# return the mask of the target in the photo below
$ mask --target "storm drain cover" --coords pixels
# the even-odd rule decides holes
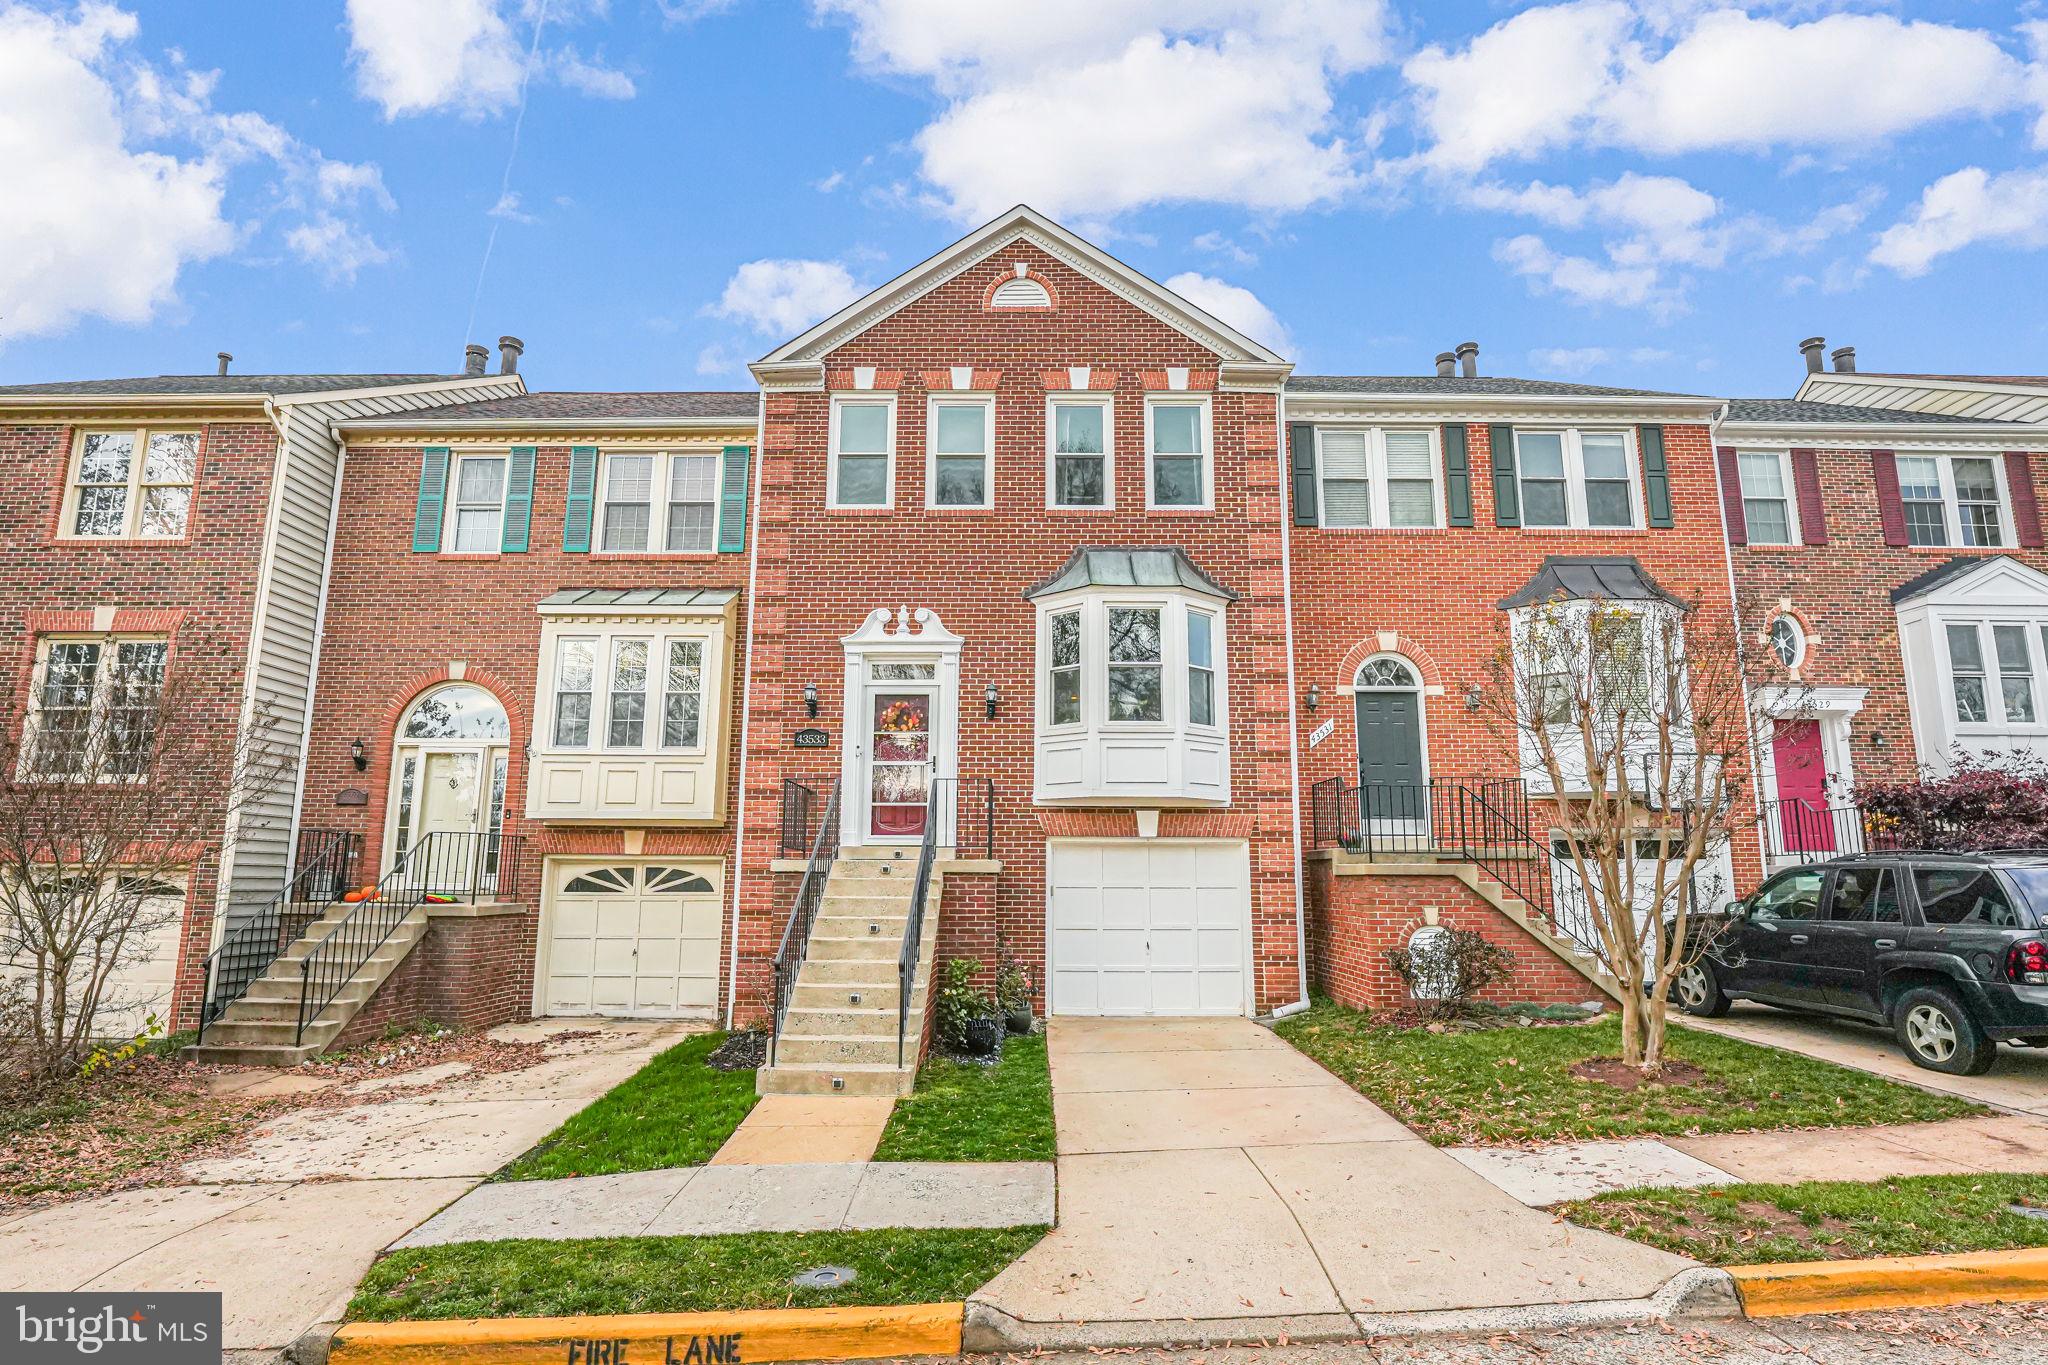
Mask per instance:
[[[850,1284],[855,1278],[856,1272],[851,1268],[840,1266],[821,1266],[800,1273],[793,1277],[792,1284],[798,1287],[823,1288],[835,1288]]]
[[[2007,1206],[2012,1213],[2029,1218],[2048,1222],[2048,1207],[2041,1207],[2017,1204]]]

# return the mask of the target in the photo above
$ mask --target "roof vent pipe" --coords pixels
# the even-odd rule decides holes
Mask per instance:
[[[1807,338],[1799,343],[1799,349],[1805,359],[1807,371],[1811,373],[1821,373],[1824,368],[1823,352],[1825,347],[1825,337],[1816,336]]]
[[[1830,353],[1834,369],[1837,373],[1856,373],[1855,349],[1852,345],[1837,348]]]
[[[222,351],[217,353],[217,375],[226,376],[229,372],[229,367],[234,355],[230,353]]]
[[[1452,352],[1447,351],[1437,354],[1435,358],[1436,374],[1440,377],[1451,377],[1455,375],[1456,355]]]
[[[1458,345],[1455,354],[1460,363],[1462,378],[1478,378],[1478,362],[1479,346],[1476,341],[1468,341]]]
[[[488,361],[488,349],[480,344],[468,344],[465,349],[465,361],[463,373],[469,377],[479,377],[486,374]]]
[[[506,335],[499,338],[500,364],[500,375],[511,375],[517,373],[519,358],[523,351],[523,342],[515,336]]]

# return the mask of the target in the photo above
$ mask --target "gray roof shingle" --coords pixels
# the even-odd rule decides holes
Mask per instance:
[[[1534,576],[1523,587],[1497,604],[1502,609],[1533,605],[1557,598],[1614,601],[1662,601],[1677,604],[1680,600],[1657,584],[1637,560],[1630,556],[1575,556],[1547,555]]]
[[[1026,600],[1085,587],[1164,587],[1190,590],[1229,601],[1236,601],[1240,595],[1216,581],[1192,562],[1179,547],[1140,547],[1084,546],[1076,549],[1060,570],[1025,591]]]
[[[1660,391],[1605,387],[1573,383],[1505,377],[1421,376],[1335,376],[1295,374],[1287,380],[1288,393],[1317,394],[1544,397],[1695,398],[1702,396]]]
[[[1996,420],[1961,418],[1948,414],[1910,410],[1846,405],[1802,400],[1766,398],[1727,400],[1727,421],[1789,424],[1910,424],[1929,423],[1955,425],[2026,426],[2031,424]]]
[[[240,396],[289,395],[438,382],[465,377],[458,375],[424,374],[299,374],[277,375],[242,374],[216,375],[208,374],[65,381],[0,386],[0,396],[194,396]]]
[[[1889,598],[1895,606],[1928,593],[1948,581],[1997,560],[2015,558],[2007,555],[1987,556],[1959,556],[1951,558],[1908,580],[1890,591]]]
[[[516,396],[442,405],[414,411],[392,420],[439,422],[526,420],[547,421],[664,420],[699,418],[755,418],[761,401],[757,390],[737,391],[613,392],[535,392]]]

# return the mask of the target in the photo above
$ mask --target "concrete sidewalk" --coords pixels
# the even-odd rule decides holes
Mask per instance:
[[[1102,1345],[1286,1335],[1296,1340],[1354,1336],[1385,1316],[1512,1308],[1535,1322],[1562,1305],[1597,1305],[1648,1317],[1642,1302],[1693,1265],[1679,1257],[1567,1224],[1529,1208],[1421,1139],[1263,1027],[1244,1019],[1115,1021],[1059,1018],[1051,1027],[1052,1076],[1059,1141],[1059,1227],[977,1294],[969,1311],[978,1346]]]

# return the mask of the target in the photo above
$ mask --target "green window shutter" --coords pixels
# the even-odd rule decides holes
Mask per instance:
[[[1663,427],[1646,425],[1638,428],[1638,441],[1642,459],[1645,493],[1649,524],[1652,528],[1670,528],[1674,525],[1664,441]]]
[[[1446,424],[1442,429],[1446,477],[1446,505],[1448,526],[1457,527],[1471,527],[1474,523],[1471,495],[1467,434],[1467,427],[1462,424]]]
[[[417,497],[413,551],[419,553],[435,553],[440,550],[445,509],[445,501],[450,458],[450,451],[442,446],[422,449],[421,469]]]
[[[574,447],[571,452],[563,538],[563,551],[574,553],[589,553],[591,546],[594,497],[598,453],[595,447]]]
[[[537,448],[529,446],[515,446],[510,449],[507,470],[507,483],[501,549],[509,553],[526,552],[529,547],[532,496]]]
[[[1510,424],[1494,424],[1489,426],[1489,437],[1496,526],[1518,528],[1521,524],[1513,429]]]
[[[1312,424],[1296,423],[1288,425],[1292,478],[1293,524],[1300,526],[1315,526],[1319,524],[1318,488],[1316,482],[1315,429]]]
[[[744,552],[746,544],[746,522],[748,483],[751,448],[744,446],[726,446],[723,453],[717,549],[721,553]]]

